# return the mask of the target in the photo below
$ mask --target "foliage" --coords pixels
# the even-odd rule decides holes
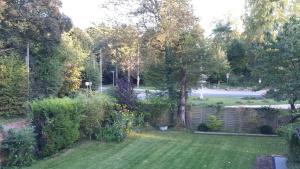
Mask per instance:
[[[35,71],[31,73],[31,77],[32,87],[31,97],[36,98],[42,98],[52,96],[57,96],[61,87],[62,87],[64,78],[63,75],[64,67],[63,63],[65,58],[61,58],[59,54],[58,56],[56,49],[50,56],[40,57],[32,61],[35,66]]]
[[[206,123],[203,123],[199,124],[199,125],[197,129],[199,131],[205,131],[203,132],[209,131],[209,129]]]
[[[232,72],[238,75],[241,74],[245,76],[249,76],[249,72],[250,73],[247,66],[248,62],[248,59],[246,53],[246,47],[245,42],[244,42],[239,39],[234,39],[230,44],[227,50],[227,54],[228,60],[229,61]]]
[[[300,141],[296,133],[296,129],[300,127],[300,123],[298,121],[297,123],[293,123],[283,126],[280,127],[277,131],[277,132],[280,136],[284,136],[286,139],[288,143],[289,151],[289,160],[293,162],[300,162]]]
[[[133,113],[128,110],[122,106],[116,105],[116,111],[113,111],[108,114],[105,119],[105,126],[102,130],[102,139],[107,142],[115,141],[116,142],[120,142],[124,140],[128,135],[130,132],[132,128],[134,117]]]
[[[80,134],[79,130],[80,124],[80,119],[82,112],[83,107],[80,107],[80,104],[75,101],[68,98],[57,99],[50,99],[52,98],[39,101],[34,101],[31,105],[31,109],[33,118],[33,122],[32,122],[35,127],[35,132],[37,135],[38,156],[43,157],[51,155],[69,146],[79,139]]]
[[[285,19],[285,14],[287,6],[288,1],[284,0],[275,0],[277,1],[269,0],[259,0],[261,1],[253,0],[248,0],[246,6],[246,12],[244,17],[245,33],[247,38],[250,42],[252,41],[263,42],[264,37],[264,33],[269,31],[273,31],[276,26],[283,23]]]
[[[84,70],[82,74],[83,78],[82,76],[82,80],[83,84],[85,82],[92,82],[92,88],[93,90],[97,90],[99,86],[100,82],[100,75],[98,67],[96,67],[96,62],[93,58],[89,58],[86,62],[84,68]]]
[[[263,134],[273,134],[274,132],[273,133],[273,128],[271,126],[267,125],[263,125],[259,127],[260,133]]]
[[[19,167],[30,166],[33,162],[35,158],[35,149],[36,145],[35,134],[33,133],[34,129],[31,127],[27,127],[19,130],[11,129],[7,132],[7,136],[2,143],[1,148],[5,155],[5,158],[4,165],[8,167]]]
[[[138,110],[139,112],[143,112],[145,116],[145,122],[151,122],[149,123],[156,127],[161,125],[160,124],[161,120],[164,120],[165,123],[168,123],[170,120],[170,113],[171,103],[168,98],[164,97],[155,96],[153,97],[147,98],[147,99],[140,102],[139,103]]]
[[[61,2],[58,0],[34,0],[26,1],[2,0],[0,3],[5,4],[5,8],[1,9],[2,13],[0,35],[0,51],[10,50],[15,52],[22,56],[26,55],[26,51],[29,51],[28,59],[29,63],[28,64],[30,72],[30,89],[32,89],[32,94],[30,91],[30,97],[38,98],[57,94],[60,86],[61,88],[61,71],[62,73],[61,65],[62,61],[58,59],[58,57],[53,55],[61,40],[61,35],[62,33],[71,29],[72,25],[70,18],[60,12]]]
[[[208,115],[207,123],[207,127],[208,127],[210,131],[217,131],[221,130],[222,125],[223,127],[223,122],[216,117],[217,116],[211,115],[209,117]]]
[[[300,46],[300,18],[296,17],[291,17],[288,21],[279,32],[277,38],[274,40],[269,38],[265,46],[265,53],[267,57],[262,58],[260,67],[262,71],[261,73],[264,82],[263,85],[271,89],[268,94],[274,98],[281,100],[288,100],[291,105],[292,109],[295,109],[295,103],[300,97],[299,87],[300,75],[298,70],[300,69],[300,65],[298,61],[300,58],[298,54]]]
[[[108,96],[97,94],[89,94],[87,95],[81,95],[76,98],[77,103],[82,105],[80,106],[83,107],[84,111],[83,115],[81,119],[80,126],[81,137],[85,138],[94,139],[101,137],[101,131],[104,124],[105,117],[113,111],[114,111],[113,106],[114,101],[110,98]]]
[[[24,103],[27,101],[28,91],[28,82],[27,78],[28,74],[26,68],[26,67],[21,59],[17,56],[12,54],[13,55],[8,55],[4,56],[0,55],[0,111],[0,115],[3,116],[1,115],[11,116],[20,115],[24,113],[23,108]]]
[[[14,47],[24,49],[26,44],[30,42],[41,45],[44,50],[49,52],[58,44],[61,38],[61,34],[65,31],[69,31],[72,26],[71,19],[61,13],[59,9],[61,5],[61,2],[56,0],[36,0],[26,1],[4,0],[6,7],[3,11],[3,18],[1,23],[0,38],[5,41],[5,48]]]
[[[88,56],[88,51],[86,51],[81,45],[85,42],[80,42],[79,35],[77,36],[78,31],[73,30],[68,33],[63,34],[61,43],[57,50],[57,55],[61,56],[60,57],[60,58],[64,58],[64,62],[63,83],[60,89],[59,95],[62,97],[67,95],[67,96],[71,93],[76,91],[80,88],[81,82],[81,74],[84,69],[84,64]]]
[[[136,107],[136,101],[137,97],[134,92],[133,87],[133,86],[130,81],[128,81],[124,79],[119,79],[117,82],[116,92],[116,96],[119,104],[124,105],[126,105],[129,110],[134,110]]]

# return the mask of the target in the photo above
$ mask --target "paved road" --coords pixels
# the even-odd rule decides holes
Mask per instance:
[[[203,90],[203,94],[204,98],[206,96],[225,97],[242,98],[246,97],[250,97],[261,98],[266,94],[267,90],[254,91],[250,90],[245,90],[247,89],[242,90],[232,89],[228,90],[222,89],[214,89],[204,88]],[[196,96],[200,97],[201,93],[201,89],[192,89],[192,90],[189,94],[192,96]],[[136,89],[134,90],[138,93],[138,97],[141,98],[145,98],[145,93],[146,89]],[[147,90],[152,93],[159,92],[159,90]],[[107,90],[109,88],[107,87],[103,87],[103,91]],[[100,91],[99,89],[98,91]]]
[[[204,88],[203,91],[203,96],[209,96],[226,97],[232,97],[237,98],[250,97],[261,98],[266,94],[267,90],[254,91],[248,90],[234,90],[216,89],[212,89]],[[191,93],[191,96],[200,96],[201,94],[201,89],[193,89]]]
[[[220,97],[226,97],[239,98],[250,97],[261,98],[265,95],[267,91],[265,90],[258,91],[244,90],[232,90],[218,89],[214,89],[204,88],[203,91],[203,96],[205,97],[209,96]],[[192,96],[200,97],[201,93],[201,89],[193,89],[190,94]],[[136,89],[134,90],[138,93],[138,97],[141,98],[145,98],[145,90],[143,89]],[[148,90],[152,93],[159,92],[158,90]]]

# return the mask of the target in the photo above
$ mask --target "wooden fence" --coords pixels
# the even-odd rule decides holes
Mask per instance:
[[[279,110],[264,108],[259,109],[245,108],[234,108],[212,107],[202,107],[192,106],[189,112],[190,116],[191,129],[197,130],[200,123],[206,123],[209,115],[215,115],[218,119],[222,120],[224,124],[221,130],[225,132],[246,133],[259,133],[259,127],[263,125],[268,125],[272,127],[275,131],[278,127],[286,122],[282,121],[280,115]]]

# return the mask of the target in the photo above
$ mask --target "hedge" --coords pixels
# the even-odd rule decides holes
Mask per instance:
[[[31,104],[31,108],[33,117],[33,124],[35,127],[35,132],[37,135],[37,153],[39,157],[43,157],[51,155],[58,151],[68,147],[78,140],[80,135],[79,131],[81,115],[83,111],[83,107],[80,106],[83,104],[78,104],[76,101],[69,98],[65,98],[59,99],[58,97],[54,99],[45,99],[40,101],[36,101]]]

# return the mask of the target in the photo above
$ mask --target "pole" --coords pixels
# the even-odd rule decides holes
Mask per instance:
[[[118,79],[118,49],[116,49],[116,64],[115,62],[116,66],[115,64],[116,68],[115,66],[116,80],[117,83]]]
[[[203,92],[203,84],[201,84],[201,88],[200,99],[203,100],[204,99]]]
[[[112,71],[111,71],[113,75],[113,86],[115,86],[115,78],[114,73],[116,72]]]
[[[103,76],[102,73],[103,75],[102,66],[102,49],[100,49],[100,55],[99,53],[100,59],[99,63],[100,69],[100,91],[102,94],[103,88],[102,84],[103,78],[102,80]]]
[[[138,45],[138,63],[137,76],[137,88],[139,88],[140,84],[140,56],[139,43]]]
[[[113,86],[115,86],[115,72],[113,72]]]
[[[27,83],[28,81],[27,86],[28,98],[29,100],[30,88],[30,45],[28,41],[27,43],[27,47],[26,56],[25,60],[27,69]]]

